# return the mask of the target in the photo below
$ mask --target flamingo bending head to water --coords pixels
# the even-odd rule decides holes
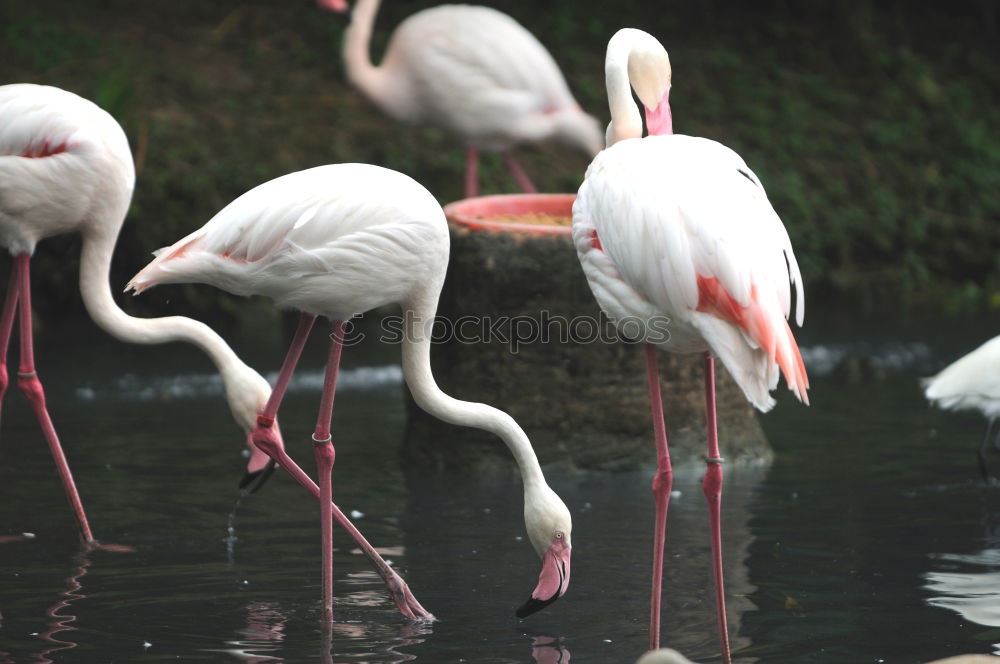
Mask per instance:
[[[985,437],[978,451],[978,459],[981,473],[985,482],[990,480],[987,453],[991,445],[1000,450],[1000,432],[993,438],[993,430],[1000,413],[1000,335],[988,341],[943,369],[936,375],[922,381],[926,398],[933,404],[946,410],[978,410],[988,419]]]
[[[711,140],[673,134],[669,99],[671,71],[668,55],[656,38],[640,30],[622,29],[609,41],[606,58],[606,79],[612,120],[607,129],[608,147],[592,161],[573,207],[573,238],[586,278],[601,307],[613,320],[645,323],[640,339],[646,342],[647,373],[657,446],[658,470],[653,482],[656,516],[650,620],[650,649],[658,648],[664,535],[672,475],[663,416],[656,352],[704,353],[709,465],[702,485],[709,503],[719,629],[724,662],[730,661],[722,581],[720,519],[722,471],[715,422],[714,358],[719,357],[753,405],[765,412],[775,405],[769,392],[776,387],[780,370],[794,394],[807,404],[808,378],[788,322],[793,285],[796,291],[796,317],[801,325],[804,309],[801,277],[785,228],[771,206],[757,177],[734,151]],[[648,136],[642,137],[642,117],[631,96],[633,88],[645,108]]]
[[[200,229],[165,249],[128,284],[138,293],[158,284],[195,282],[210,284],[239,295],[261,294],[271,298],[279,308],[301,311],[300,324],[269,400],[251,440],[320,499],[323,534],[323,603],[326,620],[332,618],[332,562],[331,517],[347,528],[353,528],[331,502],[331,475],[334,454],[330,429],[344,323],[358,313],[395,302],[402,306],[405,331],[402,344],[402,370],[417,405],[446,422],[488,430],[502,439],[514,456],[523,482],[525,526],[530,539],[543,564],[535,591],[517,613],[521,618],[553,602],[566,591],[570,579],[571,519],[568,509],[547,484],[527,436],[509,415],[484,404],[460,401],[443,393],[435,382],[430,365],[431,331],[449,256],[449,233],[442,209],[428,191],[406,175],[368,164],[338,164],[318,167],[286,175],[263,184],[237,198]],[[288,456],[280,439],[271,435],[271,425],[304,344],[317,316],[323,316],[334,323],[323,395],[313,441],[319,469],[320,488]],[[409,617],[432,618],[405,590],[404,597],[394,592],[398,607]],[[394,573],[387,580],[391,590],[406,586]],[[360,545],[368,546],[356,531],[351,532]]]
[[[8,388],[7,353],[16,317],[20,323],[20,358],[16,381],[30,401],[52,453],[86,545],[96,544],[63,449],[46,407],[44,391],[35,369],[31,317],[30,261],[39,241],[55,235],[79,231],[82,237],[79,284],[83,302],[95,323],[116,338],[130,343],[149,344],[182,341],[196,345],[210,357],[224,379],[226,395],[232,414],[248,437],[269,396],[271,387],[258,373],[243,363],[226,343],[205,324],[180,316],[146,319],[131,317],[121,310],[111,294],[108,278],[113,249],[128,209],[135,181],[135,172],[126,134],[112,116],[90,101],[59,88],[30,84],[0,85],[0,242],[15,258],[6,298],[0,311],[0,401]],[[250,480],[265,472],[268,458],[253,447],[248,470]]]
[[[426,9],[410,16],[395,29],[380,65],[375,66],[370,59],[370,40],[380,0],[358,0],[344,37],[343,56],[349,81],[387,115],[402,123],[440,128],[466,145],[466,197],[478,194],[477,162],[479,149],[503,153],[508,168],[523,191],[533,193],[537,190],[509,152],[515,145],[553,139],[594,157],[603,147],[600,126],[595,118],[581,110],[554,59],[537,38],[508,15],[488,7],[469,5],[443,5]],[[346,0],[319,0],[319,6],[338,12],[348,11]]]

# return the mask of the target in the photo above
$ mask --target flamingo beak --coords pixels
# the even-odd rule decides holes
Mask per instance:
[[[669,135],[673,133],[672,126],[672,116],[669,101],[670,86],[668,84],[659,103],[656,107],[651,109],[647,107],[645,112],[647,131],[649,135]]]
[[[343,13],[347,12],[349,8],[346,0],[317,0],[317,4],[320,8],[337,13]]]
[[[239,484],[239,488],[244,495],[256,493],[267,481],[272,474],[277,463],[272,459],[268,459],[265,465],[260,470],[252,471],[247,471]]]
[[[239,488],[245,495],[255,493],[264,485],[273,472],[276,464],[268,455],[253,444],[248,435],[247,446],[251,453],[246,472],[239,484]]]
[[[553,603],[567,591],[570,578],[570,567],[571,547],[561,538],[553,542],[542,557],[542,568],[537,585],[529,598],[516,612],[517,617],[523,619]]]

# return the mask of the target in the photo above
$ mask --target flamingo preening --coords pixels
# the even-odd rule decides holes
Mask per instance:
[[[611,118],[607,131],[607,147],[590,165],[573,207],[573,239],[587,280],[602,309],[613,320],[629,323],[629,336],[635,336],[636,322],[645,326],[638,338],[646,343],[646,363],[659,467],[653,481],[656,515],[650,621],[650,649],[658,648],[664,537],[672,477],[660,392],[657,351],[704,354],[708,464],[702,487],[708,500],[718,616],[723,661],[730,662],[722,575],[720,518],[722,471],[715,419],[714,358],[719,357],[754,406],[765,412],[775,405],[769,391],[776,388],[780,369],[794,395],[807,404],[808,377],[787,320],[791,310],[791,286],[796,290],[796,321],[801,325],[805,308],[801,278],[787,233],[757,178],[736,152],[712,140],[673,134],[669,98],[671,71],[667,52],[654,37],[636,29],[622,29],[608,43],[605,68]],[[642,117],[632,98],[632,88],[644,106],[648,136],[642,137]]]
[[[417,405],[448,423],[475,427],[497,434],[512,452],[523,480],[525,525],[530,539],[543,564],[536,589],[517,613],[522,618],[558,599],[567,589],[570,577],[571,519],[568,509],[547,484],[527,436],[509,415],[486,405],[456,400],[442,392],[435,382],[430,365],[431,330],[449,257],[449,234],[443,211],[431,194],[411,178],[391,170],[366,164],[335,164],[300,171],[266,182],[234,200],[200,229],[165,249],[128,284],[138,293],[158,284],[193,282],[210,284],[239,295],[261,294],[271,298],[281,308],[301,311],[300,323],[269,400],[251,436],[253,442],[321,499],[324,618],[332,619],[332,517],[349,526],[332,504],[331,474],[334,458],[330,424],[345,321],[362,312],[394,302],[402,306],[405,333],[402,343],[402,372]],[[320,411],[313,437],[320,488],[289,458],[271,426],[307,337],[318,315],[334,322]],[[400,609],[412,617],[433,618],[410,597]]]
[[[478,151],[483,150],[501,152],[508,168],[523,191],[534,193],[536,189],[509,151],[517,144],[553,139],[579,149],[592,157],[604,147],[598,122],[579,107],[553,57],[535,37],[511,17],[488,7],[468,5],[444,5],[420,11],[404,20],[393,33],[380,66],[373,65],[370,55],[370,40],[380,0],[359,0],[353,9],[350,26],[344,32],[343,57],[349,81],[388,116],[405,124],[436,127],[455,137],[466,146],[465,196],[478,195]],[[347,11],[347,0],[319,0],[319,5],[337,12]]]
[[[6,356],[16,316],[20,320],[20,358],[16,381],[30,402],[57,464],[57,468],[87,546],[96,546],[80,497],[47,408],[43,389],[35,369],[31,317],[30,260],[40,239],[69,232],[81,233],[80,290],[85,307],[95,323],[110,334],[129,343],[152,344],[181,340],[196,345],[208,355],[224,379],[226,395],[232,414],[248,436],[271,391],[265,379],[241,361],[233,351],[213,330],[198,321],[178,316],[148,319],[131,317],[121,310],[112,297],[108,282],[110,264],[117,237],[127,212],[135,181],[133,161],[125,134],[113,117],[88,100],[58,88],[29,84],[0,85],[0,242],[15,258],[6,298],[0,313],[0,400],[8,387]],[[264,472],[269,459],[251,447],[250,478]]]
[[[985,481],[989,481],[990,476],[987,460],[987,452],[992,443],[995,449],[1000,449],[1000,432],[996,432],[996,438],[992,437],[994,426],[1000,414],[1000,335],[984,343],[976,349],[955,361],[934,376],[923,380],[925,395],[933,404],[946,410],[979,410],[988,420],[986,433],[978,452],[980,470]]]

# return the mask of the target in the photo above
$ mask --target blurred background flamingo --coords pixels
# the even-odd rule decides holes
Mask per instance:
[[[370,55],[370,40],[380,0],[359,0],[352,11],[351,23],[344,33],[343,56],[349,81],[389,117],[407,124],[440,128],[466,146],[465,196],[470,197],[478,194],[478,151],[501,152],[508,169],[524,192],[536,192],[536,188],[510,152],[518,144],[554,139],[594,157],[604,146],[598,121],[584,112],[574,98],[553,57],[535,37],[511,17],[488,7],[468,5],[444,5],[420,11],[404,20],[393,33],[380,66],[373,65]],[[336,12],[348,11],[347,0],[317,0],[320,6]]]
[[[708,501],[722,658],[727,663],[731,660],[725,610],[720,524],[722,472],[715,413],[714,358],[718,356],[754,406],[765,412],[775,405],[769,392],[777,386],[779,367],[795,396],[807,404],[808,380],[798,348],[786,319],[791,311],[791,286],[796,287],[796,317],[800,326],[805,311],[801,277],[787,233],[768,200],[758,179],[735,152],[714,141],[673,134],[669,99],[671,71],[668,55],[656,38],[638,29],[621,29],[608,43],[605,68],[611,120],[607,130],[608,147],[591,163],[573,208],[573,238],[585,275],[598,302],[612,320],[642,323],[640,339],[646,343],[647,372],[659,466],[653,481],[656,515],[650,619],[650,649],[658,649],[664,537],[673,476],[664,423],[656,352],[704,353],[708,464],[702,487]],[[648,136],[643,139],[643,118],[632,97],[632,88],[644,105]]]

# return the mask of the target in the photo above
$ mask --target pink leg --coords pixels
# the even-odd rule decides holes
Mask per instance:
[[[673,474],[668,447],[659,378],[657,348],[651,344],[645,346],[648,385],[657,453],[658,470],[653,480],[652,486],[656,508],[650,612],[649,650],[659,649],[660,632],[661,594],[666,524]]]
[[[332,569],[333,563],[332,536],[333,517],[332,512],[332,470],[335,458],[335,451],[332,442],[331,428],[333,407],[343,339],[343,321],[334,323],[320,408],[315,431],[313,435],[314,451],[316,459],[320,493],[323,571],[323,616],[325,622],[332,622],[333,618],[332,606],[333,594]]]
[[[251,433],[253,443],[273,459],[316,498],[320,499],[320,489],[298,465],[287,455],[282,442],[274,430],[273,425],[277,410],[316,317],[303,313],[299,326],[264,412],[258,419],[258,425]],[[330,503],[333,518],[350,536],[372,562],[385,582],[390,595],[400,611],[407,618],[418,620],[434,620],[434,616],[423,608],[410,591],[406,583],[382,558],[335,503]]]
[[[470,198],[478,195],[478,153],[476,147],[468,146],[466,152],[465,190],[466,197]]]
[[[731,658],[725,604],[721,541],[721,500],[723,473],[717,433],[714,376],[714,359],[711,352],[706,352],[704,362],[706,402],[706,419],[708,443],[707,469],[703,481],[703,490],[709,506],[709,514],[713,563],[716,591],[717,616],[723,664],[731,664]]]
[[[19,307],[21,355],[18,376],[18,386],[30,402],[55,460],[65,491],[77,518],[83,540],[87,546],[95,546],[96,542],[93,537],[76,487],[69,467],[45,404],[45,398],[43,388],[35,370],[33,349],[30,280],[30,255],[21,253],[16,259],[17,263],[19,288]]]
[[[516,181],[518,185],[524,193],[537,193],[537,189],[533,184],[525,172],[510,153],[504,153],[504,159],[508,169]]]
[[[7,368],[7,354],[11,337],[19,290],[19,277],[18,266],[16,259],[12,266],[8,289],[0,317],[0,402],[1,404],[9,384],[9,378]]]

